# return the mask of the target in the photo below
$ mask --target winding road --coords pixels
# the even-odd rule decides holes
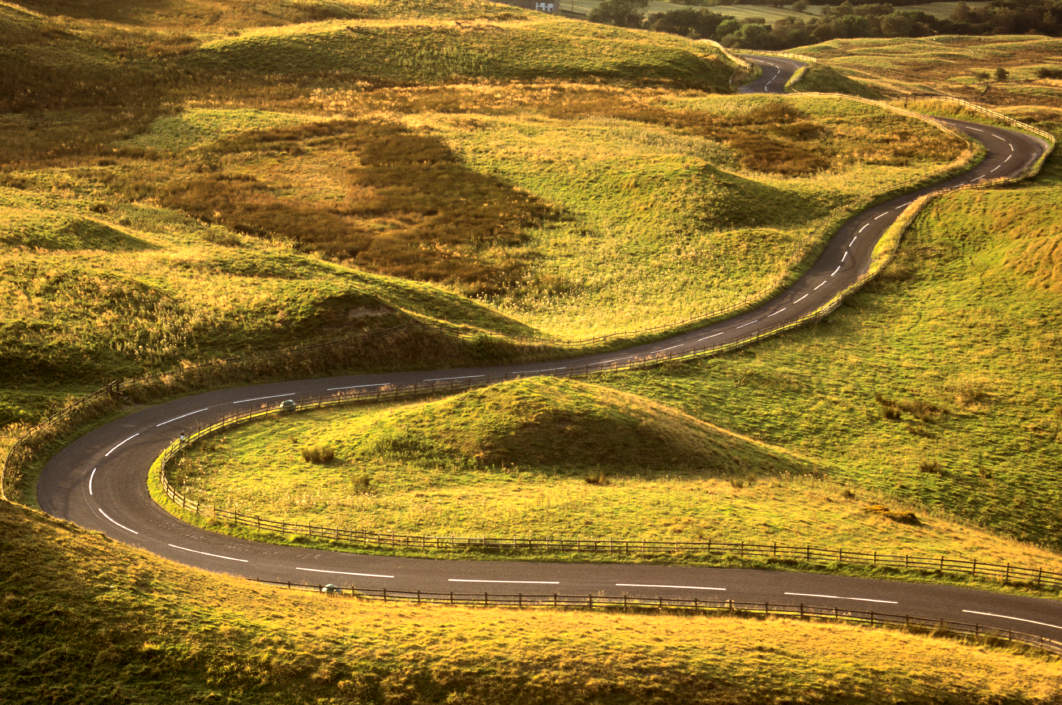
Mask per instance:
[[[1062,602],[952,586],[781,571],[669,565],[450,560],[352,554],[260,543],[211,532],[186,524],[160,508],[149,496],[146,480],[151,463],[177,435],[207,424],[236,409],[276,405],[282,401],[380,385],[545,374],[564,375],[566,370],[589,366],[603,369],[637,356],[673,351],[678,354],[712,344],[736,343],[789,324],[818,309],[866,273],[875,243],[898,214],[919,195],[991,178],[1018,175],[1041,156],[1048,145],[1024,133],[990,126],[950,120],[944,122],[985,145],[987,157],[973,169],[944,182],[879,203],[844,223],[815,263],[800,279],[771,300],[750,311],[674,337],[624,350],[563,360],[493,367],[371,374],[297,381],[212,391],[147,408],[99,427],[63,449],[44,466],[37,487],[39,506],[48,513],[188,566],[245,577],[299,583],[324,583],[399,591],[593,594],[728,599],[740,602],[804,603],[830,607],[863,609],[980,624],[1062,639]],[[764,68],[761,76],[744,90],[780,92],[799,63],[774,57],[749,57]]]

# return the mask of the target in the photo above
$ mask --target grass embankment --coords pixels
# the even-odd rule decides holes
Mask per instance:
[[[530,379],[476,390],[443,400],[389,408],[356,407],[273,418],[209,438],[178,461],[168,475],[189,495],[226,508],[286,521],[361,530],[447,536],[562,537],[776,543],[926,555],[959,554],[993,562],[1035,565],[1062,570],[1062,557],[921,511],[913,524],[905,506],[831,477],[835,469],[723,430],[670,407],[595,385],[570,380]]]
[[[6,569],[0,577],[0,645],[6,657],[0,661],[5,703],[76,702],[139,703],[205,702],[298,704],[334,702],[433,703],[450,698],[464,703],[653,702],[715,703],[791,701],[798,692],[802,702],[1048,703],[1062,693],[1062,665],[1043,657],[894,632],[789,621],[431,607],[370,603],[290,592],[184,568],[4,502],[0,506],[0,545]]]
[[[725,357],[610,377],[609,385],[673,405],[695,416],[834,465],[832,477],[905,502],[948,513],[988,529],[1059,550],[1062,527],[1058,471],[1059,444],[1062,440],[1062,370],[1058,348],[1062,326],[1057,232],[1062,226],[1056,205],[1062,193],[1060,158],[1053,154],[1037,182],[1005,189],[964,191],[934,201],[905,236],[896,260],[874,281],[823,322]]]
[[[839,39],[794,50],[813,57],[830,67],[848,73],[859,81],[876,85],[886,92],[915,92],[940,91],[982,103],[1000,105],[1036,105],[1062,107],[1062,83],[1059,79],[1040,76],[1040,69],[1062,70],[1062,39],[1042,36],[1004,35],[985,37],[947,36],[907,39]],[[1006,78],[997,78],[996,71],[1001,68],[1007,73]]]

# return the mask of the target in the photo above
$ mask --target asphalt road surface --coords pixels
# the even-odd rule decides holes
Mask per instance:
[[[817,263],[793,285],[756,309],[668,339],[617,352],[561,360],[495,367],[384,373],[296,381],[214,391],[187,397],[138,411],[96,429],[67,446],[48,462],[38,481],[38,501],[46,512],[188,566],[245,577],[301,583],[323,583],[400,591],[593,594],[733,600],[737,602],[802,603],[840,609],[875,609],[881,612],[981,624],[1062,639],[1062,602],[951,586],[782,571],[667,565],[425,559],[353,554],[253,542],[203,530],[184,523],[160,508],[148,494],[146,479],[150,463],[175,437],[238,409],[276,405],[282,401],[380,385],[563,373],[588,366],[610,367],[633,357],[694,350],[709,344],[738,342],[786,325],[814,311],[858,279],[867,270],[874,244],[892,221],[916,196],[943,188],[1021,173],[1047,149],[1042,141],[1017,131],[957,121],[946,122],[986,146],[987,157],[972,170],[939,184],[880,203],[846,222],[828,244]],[[779,93],[798,63],[772,57],[749,57],[765,67],[762,76],[746,88]]]

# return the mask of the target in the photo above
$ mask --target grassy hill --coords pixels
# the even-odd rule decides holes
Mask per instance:
[[[170,473],[171,480],[191,496],[244,512],[288,521],[361,530],[453,536],[561,537],[769,542],[845,547],[852,550],[975,555],[981,560],[1062,567],[1059,556],[916,508],[918,521],[910,524],[907,506],[832,467],[732,433],[658,403],[593,384],[545,378],[510,382],[440,400],[386,408],[356,407],[271,419],[214,436],[182,458]],[[305,454],[315,451],[335,456],[324,464],[307,461]]]
[[[5,703],[135,703],[212,702],[299,705],[303,703],[437,703],[447,699],[470,703],[518,703],[679,702],[710,705],[791,700],[797,692],[806,703],[1049,703],[1062,691],[1062,666],[1045,658],[942,639],[861,628],[787,621],[436,607],[362,602],[287,591],[184,568],[22,508],[0,503],[0,545],[6,568],[0,575],[0,639],[5,655],[0,664]]]
[[[837,465],[837,477],[909,502],[932,507],[987,528],[1059,550],[1058,463],[1062,371],[1057,353],[1062,305],[1059,295],[1057,253],[1058,211],[1051,206],[1062,194],[1060,158],[1053,154],[1037,181],[1017,187],[962,192],[935,201],[906,234],[898,257],[881,276],[822,323],[726,357],[610,378],[608,385],[677,406],[695,416]],[[1057,110],[1053,120],[1041,124],[1060,134]]]
[[[799,52],[820,60],[830,67],[849,73],[858,80],[878,85],[884,90],[912,91],[916,92],[941,91],[983,103],[1002,105],[1041,105],[1062,107],[1062,93],[1059,80],[1040,76],[1039,69],[1062,70],[1062,39],[1042,36],[1000,35],[987,37],[943,36],[909,39],[840,39],[800,48]],[[1001,68],[1007,72],[1007,77],[1001,80],[996,77],[996,70]]]

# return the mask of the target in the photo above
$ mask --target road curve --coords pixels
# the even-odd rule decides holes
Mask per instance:
[[[610,365],[635,356],[671,351],[681,353],[711,344],[738,342],[786,325],[819,308],[866,273],[875,243],[898,214],[918,195],[982,180],[1020,174],[1044,153],[1046,143],[1017,131],[951,120],[945,122],[985,145],[986,159],[970,171],[941,183],[881,203],[848,220],[831,240],[816,263],[796,283],[756,309],[681,335],[621,351],[561,360],[494,367],[369,374],[260,385],[207,392],[143,409],[93,430],[61,450],[43,468],[37,487],[39,505],[48,513],[186,565],[249,578],[412,591],[620,595],[733,600],[737,602],[803,603],[842,609],[875,609],[882,612],[989,625],[1062,640],[1062,602],[951,586],[780,571],[665,565],[423,559],[353,554],[259,543],[210,532],[184,523],[160,508],[147,493],[147,471],[153,460],[176,436],[207,424],[236,409],[274,405],[285,399],[317,396],[351,388],[521,375],[564,374],[567,369]],[[748,57],[766,69],[748,89],[780,93],[798,63],[774,57]]]

